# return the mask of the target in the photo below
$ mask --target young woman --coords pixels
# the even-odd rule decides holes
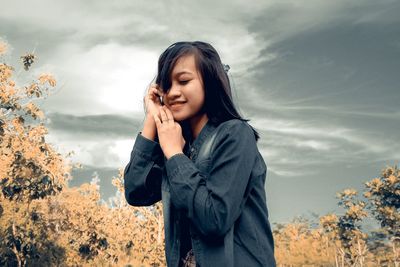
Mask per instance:
[[[125,196],[128,203],[135,206],[147,206],[162,200],[165,226],[165,244],[167,265],[175,267],[182,266],[228,266],[275,266],[273,237],[268,217],[265,192],[266,166],[257,146],[258,134],[238,113],[232,101],[230,84],[227,73],[216,50],[209,44],[197,41],[195,42],[177,42],[166,49],[159,58],[156,84],[150,87],[144,99],[146,115],[143,129],[137,136],[131,155],[130,161],[124,171]]]

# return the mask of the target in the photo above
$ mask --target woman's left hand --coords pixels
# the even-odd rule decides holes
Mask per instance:
[[[179,153],[183,153],[183,148],[185,144],[185,141],[182,135],[182,129],[179,123],[175,122],[172,114],[170,110],[165,106],[159,107],[159,116],[155,115],[153,116],[156,124],[159,142],[165,156],[168,159],[174,155]]]

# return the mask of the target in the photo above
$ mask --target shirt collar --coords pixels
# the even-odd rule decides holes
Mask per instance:
[[[191,159],[195,159],[200,148],[204,142],[210,134],[216,127],[217,126],[210,121],[212,120],[208,120],[201,130],[198,136],[194,140],[192,144],[189,144],[188,148],[189,150],[188,152]]]

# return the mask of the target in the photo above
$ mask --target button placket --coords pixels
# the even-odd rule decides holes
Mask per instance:
[[[192,159],[193,159],[193,158],[195,154],[195,148],[193,147],[191,147],[189,153],[189,158]]]

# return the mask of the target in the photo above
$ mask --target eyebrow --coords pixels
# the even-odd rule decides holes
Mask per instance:
[[[183,74],[192,74],[192,72],[186,71],[183,71],[179,72],[175,74],[174,73],[174,77],[177,77]]]

